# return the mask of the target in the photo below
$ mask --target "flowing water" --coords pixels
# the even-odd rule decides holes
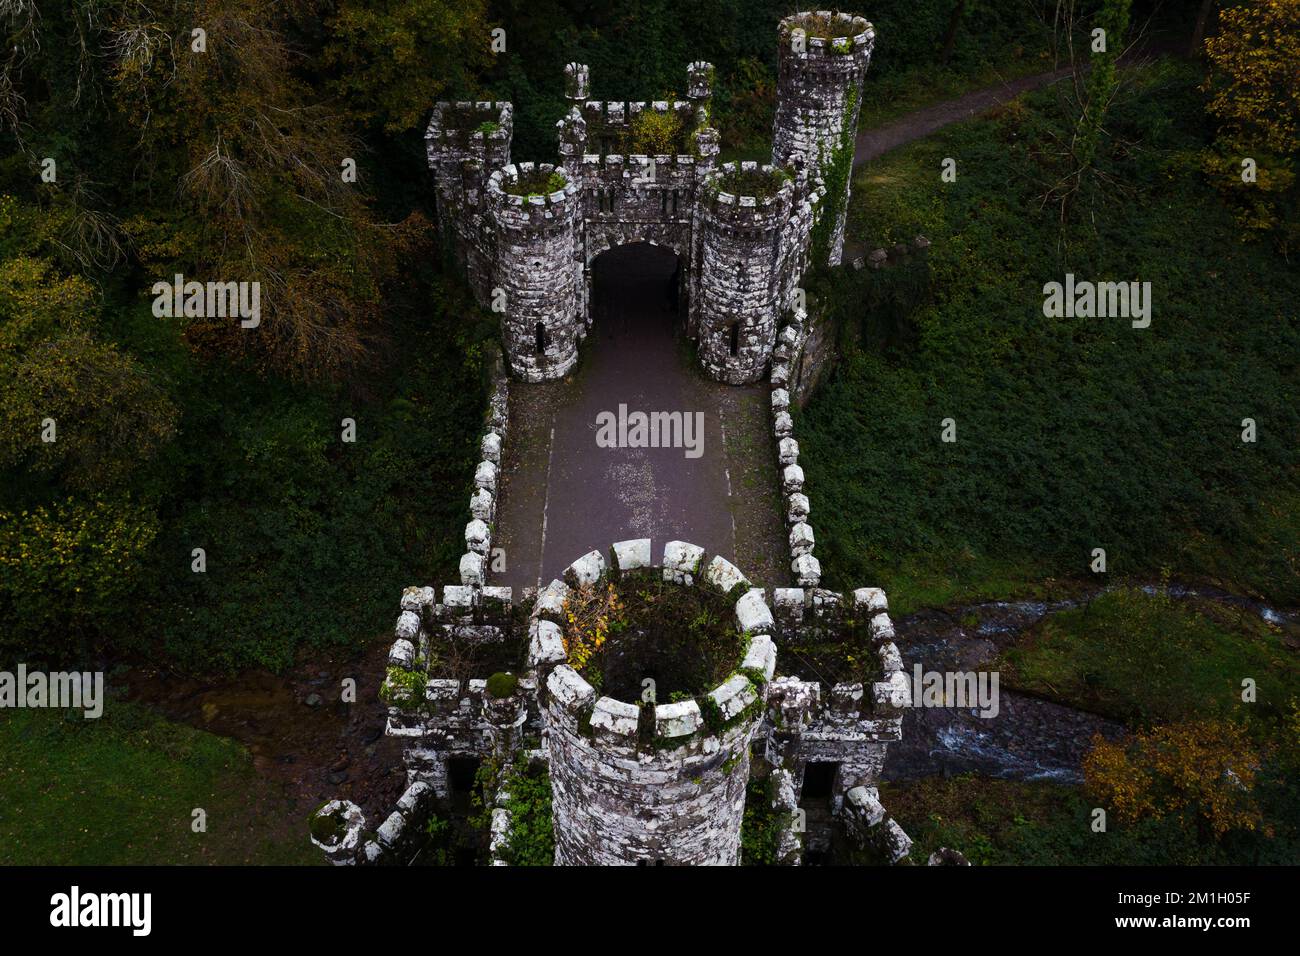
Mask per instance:
[[[1000,687],[997,716],[983,717],[975,707],[916,707],[904,713],[903,740],[890,748],[884,776],[888,781],[971,772],[1001,778],[1081,783],[1080,764],[1095,733],[1112,740],[1123,732],[1123,725],[1104,717]],[[896,638],[910,679],[918,663],[924,672],[981,671],[1043,618],[1067,609],[1085,606],[1107,589],[1097,589],[1078,598],[1056,601],[989,602],[950,609],[925,609],[895,622]],[[1300,636],[1300,613],[1276,609],[1256,601],[1213,588],[1171,584],[1165,589],[1170,598],[1207,600],[1248,611],[1279,628],[1292,640]],[[1139,586],[1146,594],[1159,594],[1160,586],[1149,584]]]

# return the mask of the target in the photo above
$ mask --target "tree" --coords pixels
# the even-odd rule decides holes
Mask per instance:
[[[0,511],[0,659],[29,659],[83,663],[96,635],[105,633],[130,610],[145,556],[158,531],[157,520],[149,510],[126,500],[98,500],[91,502],[70,498],[51,505],[17,513]]]
[[[1205,110],[1219,122],[1214,144],[1202,153],[1202,167],[1213,183],[1237,209],[1238,222],[1246,237],[1270,235],[1284,255],[1300,243],[1300,190],[1297,186],[1297,166],[1300,162],[1300,83],[1300,0],[1264,0],[1260,3],[1226,9],[1220,13],[1220,33],[1204,43],[1212,70],[1202,86],[1209,95]]]
[[[93,335],[99,315],[96,291],[83,276],[62,276],[48,260],[19,255],[0,264],[0,468],[24,467],[34,473],[62,478],[70,488],[85,490],[101,489],[124,480],[139,464],[152,458],[174,435],[177,417],[175,406],[135,359]]]
[[[1215,5],[1215,0],[1202,0],[1198,13],[1188,51],[1188,57],[1196,57],[1201,54],[1210,15]]]
[[[1262,827],[1262,813],[1253,793],[1262,758],[1243,725],[1220,719],[1194,719],[1147,730],[1115,743],[1096,736],[1083,764],[1087,787],[1122,821],[1130,822],[1173,815],[1198,828],[1206,839],[1237,829],[1254,830]]]
[[[957,0],[950,15],[942,46],[940,57],[940,62],[943,66],[948,64],[954,50],[960,25],[966,11],[968,0]]]
[[[324,50],[326,63],[333,69],[332,87],[351,105],[354,113],[364,120],[381,126],[386,133],[398,133],[416,128],[426,118],[433,103],[453,91],[465,91],[474,85],[474,77],[491,64],[490,35],[484,0],[342,0],[328,25],[331,37]]]
[[[1058,65],[1064,60],[1069,70],[1068,78],[1056,86],[1065,129],[1053,135],[1057,146],[1048,153],[1053,158],[1054,178],[1042,198],[1043,206],[1056,206],[1063,229],[1079,199],[1091,200],[1100,193],[1099,186],[1121,191],[1123,187],[1104,169],[1101,161],[1109,139],[1105,122],[1121,91],[1117,65],[1124,52],[1132,0],[1103,0],[1092,20],[1084,22],[1074,0],[1058,0],[1055,8],[1053,30]],[[1091,52],[1085,57],[1077,49],[1080,43]]]
[[[156,256],[141,263],[158,278],[169,279],[174,272],[204,280],[255,282],[260,286],[261,325],[248,330],[222,316],[184,319],[187,339],[201,351],[246,358],[266,371],[312,380],[335,379],[364,364],[383,335],[381,288],[426,231],[418,217],[392,226],[373,222],[363,186],[342,177],[343,163],[364,156],[362,144],[350,133],[346,116],[320,99],[303,76],[306,57],[288,41],[315,12],[309,0],[273,5],[254,0],[200,0],[196,9],[151,18],[143,5],[126,8],[114,25],[113,99],[123,122],[136,131],[141,168],[147,172],[153,209],[130,223],[136,234],[151,235]],[[174,195],[178,187],[184,215],[173,218],[158,210],[160,197]],[[192,53],[190,31],[199,22],[205,31],[206,52]]]

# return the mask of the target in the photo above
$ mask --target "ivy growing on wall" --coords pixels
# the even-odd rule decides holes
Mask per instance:
[[[812,262],[814,266],[824,265],[830,252],[837,225],[847,213],[846,200],[852,168],[856,127],[855,119],[859,95],[856,87],[850,86],[846,97],[838,139],[829,146],[823,142],[819,159],[821,174],[827,193],[822,202],[822,213],[812,234]]]

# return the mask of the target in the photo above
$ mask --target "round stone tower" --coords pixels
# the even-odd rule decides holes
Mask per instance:
[[[493,173],[486,189],[496,232],[497,260],[491,309],[501,312],[504,344],[511,371],[523,380],[535,382],[564,376],[576,363],[579,343],[583,333],[581,294],[581,263],[577,254],[579,190],[560,166],[524,163],[507,166]]]
[[[725,164],[707,176],[700,200],[697,224],[699,252],[695,299],[700,361],[710,377],[731,384],[750,384],[762,378],[773,351],[786,287],[799,250],[790,229],[796,187],[787,171],[749,162]]]
[[[557,648],[544,681],[557,865],[738,865],[751,742],[760,725],[775,664],[775,647],[769,634],[774,624],[761,590],[752,590],[735,566],[718,557],[703,569],[703,549],[683,542],[668,542],[661,566],[651,566],[648,538],[614,545],[610,575],[640,574],[633,587],[644,588],[662,573],[663,588],[711,588],[715,600],[735,603],[735,660],[723,660],[725,675],[708,692],[667,703],[640,700],[625,692],[631,682],[640,685],[643,661],[629,660],[638,652],[625,641],[608,660],[602,679],[608,689],[623,688],[622,698],[601,694],[573,665],[583,666],[554,620],[538,619],[533,628],[533,659],[547,657],[547,645]],[[592,552],[571,566],[599,589],[607,578],[600,552]],[[651,626],[634,640],[654,653],[655,639],[664,637]]]
[[[773,165],[794,164],[804,176],[823,178],[827,189],[827,201],[821,212],[823,219],[814,235],[815,253],[834,266],[841,258],[862,86],[875,39],[873,26],[860,16],[819,11],[797,13],[782,20],[779,26],[779,72],[773,142]]]

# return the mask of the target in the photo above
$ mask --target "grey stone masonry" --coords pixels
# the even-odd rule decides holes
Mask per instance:
[[[854,145],[864,78],[874,45],[875,29],[861,16],[829,11],[799,12],[782,20],[779,27],[777,106],[775,115],[772,161],[774,165],[794,165],[804,176],[824,178],[836,190],[824,215],[832,217],[826,264],[837,265],[841,260],[850,187]]]
[[[502,333],[511,373],[527,381],[539,381],[563,376],[576,364],[578,344],[585,332],[580,305],[581,269],[577,260],[579,191],[561,166],[525,163],[493,172],[487,183],[488,202],[497,236],[497,255],[493,296],[503,308]]]
[[[442,102],[435,106],[425,134],[427,158],[434,182],[437,222],[444,241],[449,241],[465,270],[470,285],[478,301],[485,306],[489,303],[493,286],[496,256],[495,235],[487,219],[485,187],[491,173],[509,163],[513,124],[513,106],[507,102]]]
[[[739,862],[740,833],[753,737],[762,723],[764,692],[777,658],[769,636],[752,636],[730,675],[700,698],[647,706],[602,696],[566,662],[551,669],[544,686],[557,865],[733,865]],[[739,631],[773,623],[761,590],[744,590],[745,578],[731,563],[715,557],[702,573],[704,550],[687,542],[666,542],[661,566],[665,581],[681,587],[709,587],[729,596],[739,594],[735,610]],[[706,721],[701,701],[717,716],[713,726]],[[629,555],[636,549],[615,546],[615,554]]]
[[[775,346],[778,320],[801,273],[814,204],[820,193],[803,194],[787,171],[750,162],[724,165],[707,178],[698,215],[699,266],[692,303],[701,361],[707,374],[731,384],[749,384],[762,378]]]
[[[556,122],[559,164],[514,164],[510,154],[513,115],[510,103],[438,103],[425,135],[442,233],[467,273],[479,305],[502,315],[502,337],[511,374],[531,382],[567,375],[577,358],[577,346],[591,325],[590,290],[594,260],[607,249],[641,241],[669,248],[679,256],[678,305],[687,335],[697,341],[704,372],[721,381],[740,385],[759,381],[772,357],[778,323],[807,267],[826,192],[823,180],[840,165],[845,147],[850,168],[857,99],[875,33],[861,17],[804,12],[782,21],[779,31],[781,71],[771,173],[791,179],[782,189],[758,191],[718,183],[719,134],[712,124],[713,65],[700,60],[687,65],[685,99],[653,102],[591,100],[589,67],[577,62],[565,66],[566,114]],[[564,187],[521,198],[502,187],[537,169],[560,173]],[[839,260],[848,190],[845,182],[823,227],[833,236],[832,261]],[[795,20],[807,29],[806,46],[791,34]]]

